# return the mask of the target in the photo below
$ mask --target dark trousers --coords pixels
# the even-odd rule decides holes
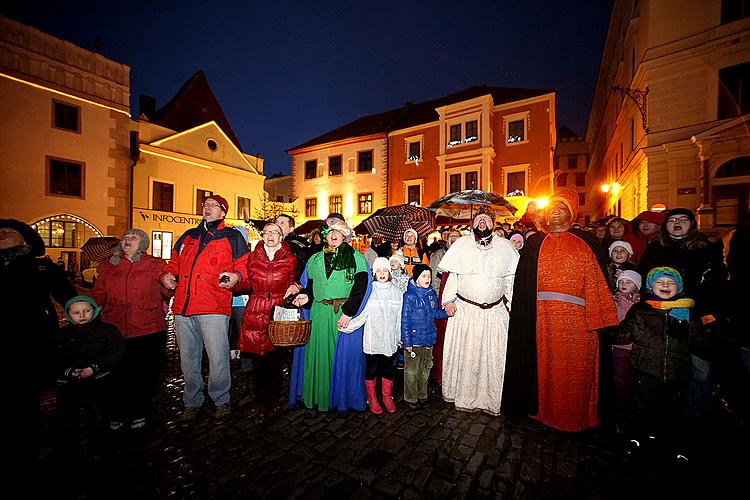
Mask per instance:
[[[112,406],[112,420],[124,422],[146,417],[152,415],[159,374],[166,346],[167,335],[165,331],[126,339],[123,358],[112,374],[113,397]]]
[[[94,453],[100,453],[106,450],[106,434],[108,427],[108,402],[105,395],[108,391],[108,375],[97,381],[93,376],[87,379],[58,384],[56,393],[57,397],[57,415],[58,451],[67,454],[74,452],[78,440],[79,418],[82,406],[85,413],[89,443]]]
[[[245,306],[232,306],[230,317],[228,334],[229,336],[229,342],[230,350],[238,349],[238,345],[243,315],[245,310]]]
[[[281,350],[275,350],[262,355],[254,354],[250,354],[254,366],[253,375],[255,390],[255,398],[257,406],[268,408],[273,408],[279,404],[279,399],[281,391],[282,379],[282,361],[285,353]]]
[[[365,354],[366,362],[365,380],[374,380],[380,377],[389,380],[394,380],[396,359],[397,354],[395,354],[388,356],[381,354]]]
[[[635,432],[642,436],[648,435],[656,438],[665,446],[673,448],[685,439],[686,425],[684,414],[686,402],[687,381],[664,382],[658,378],[635,371],[634,376],[635,384],[633,398],[633,422]]]

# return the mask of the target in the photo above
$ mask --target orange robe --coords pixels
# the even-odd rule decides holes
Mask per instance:
[[[548,292],[566,294],[562,296],[553,295],[551,300],[537,300],[537,333],[538,413],[533,417],[549,426],[563,431],[574,432],[597,426],[600,422],[597,415],[599,364],[599,341],[596,330],[618,324],[615,305],[606,280],[592,251],[584,241],[568,232],[550,233],[541,244],[538,261],[537,294]]]

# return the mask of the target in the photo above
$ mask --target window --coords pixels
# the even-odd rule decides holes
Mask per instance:
[[[719,88],[718,119],[722,119],[734,117],[750,112],[750,61],[739,65],[720,69],[719,72]]]
[[[218,145],[216,141],[212,139],[208,139],[206,142],[206,146],[207,146],[209,150],[213,151],[217,151],[218,149]]]
[[[305,162],[305,179],[314,179],[317,175],[317,160],[309,160]]]
[[[750,15],[750,0],[722,0],[721,5],[721,24],[728,23],[746,17]]]
[[[283,204],[283,195],[276,195],[275,197],[275,201],[278,202],[282,202]]]
[[[47,157],[47,194],[54,196],[64,196],[82,198],[84,197],[84,175],[85,167],[83,163],[68,160],[56,159]]]
[[[333,195],[329,197],[329,213],[335,212],[338,213],[342,213],[342,195]]]
[[[173,238],[173,233],[164,231],[152,231],[152,255],[166,260],[171,259],[172,244]]]
[[[460,123],[455,125],[451,125],[449,131],[449,146],[457,145],[462,143],[462,132]]]
[[[421,204],[421,192],[420,185],[409,185],[407,188],[407,203],[412,203]]]
[[[358,195],[358,214],[368,214],[372,213],[373,193],[362,193]]]
[[[152,189],[152,209],[160,211],[172,212],[173,208],[174,188],[173,184],[154,181]]]
[[[305,217],[317,217],[317,198],[309,198],[305,200]]]
[[[476,171],[471,172],[465,172],[465,189],[470,190],[478,189],[477,184],[478,176]]]
[[[507,174],[506,183],[507,187],[506,189],[509,196],[512,193],[516,193],[520,192],[521,196],[525,193],[526,187],[526,171],[519,171],[517,172],[508,172]]]
[[[418,141],[408,143],[408,154],[407,161],[416,161],[421,159],[421,143],[422,142]]]
[[[36,229],[47,247],[66,248],[72,248],[76,247],[77,233],[76,223],[67,221],[57,220],[40,222],[36,227]]]
[[[575,176],[575,185],[578,186],[585,186],[586,184],[586,174],[584,173],[576,173]]]
[[[460,191],[461,189],[461,175],[459,174],[451,174],[449,178],[449,192],[453,192]]]
[[[57,101],[53,101],[53,127],[56,128],[70,131],[80,133],[80,107]]]
[[[579,206],[584,206],[585,204],[586,197],[586,193],[578,193],[578,200]]]
[[[329,176],[338,176],[342,174],[342,155],[337,156],[329,157]]]
[[[525,120],[516,120],[508,123],[508,128],[507,143],[514,143],[521,142],[525,141]]]
[[[237,199],[237,219],[242,220],[246,220],[250,219],[251,207],[251,199],[238,196]]]
[[[373,168],[373,151],[371,150],[369,151],[362,151],[358,152],[358,172],[371,172]]]
[[[560,173],[557,178],[557,186],[559,187],[563,187],[567,186],[567,174],[565,173]]]
[[[202,214],[203,204],[205,203],[206,199],[210,198],[214,193],[211,191],[200,189],[196,189],[196,214]]]
[[[571,169],[576,169],[577,167],[577,159],[578,159],[576,155],[571,155],[569,156],[568,157],[568,168]]]
[[[471,121],[465,122],[465,143],[476,141],[478,140],[478,122],[475,120]]]

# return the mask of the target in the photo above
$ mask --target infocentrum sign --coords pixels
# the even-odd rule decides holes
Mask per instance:
[[[195,227],[202,221],[201,215],[182,213],[157,211],[148,209],[134,208],[132,213],[134,227],[143,230],[148,233],[155,230],[166,231],[172,231],[178,236],[188,229]],[[225,225],[243,225],[244,221],[226,218]]]

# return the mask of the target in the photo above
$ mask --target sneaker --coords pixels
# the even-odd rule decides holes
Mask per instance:
[[[191,422],[196,419],[200,411],[200,407],[185,407],[180,419],[184,422]]]
[[[120,421],[111,421],[110,424],[110,429],[114,431],[120,430],[124,427],[124,423]]]
[[[144,418],[140,418],[133,420],[133,421],[130,426],[131,429],[139,429],[143,428],[146,424],[146,419]]]
[[[221,405],[215,407],[215,418],[218,419],[223,419],[228,417],[231,413],[230,405],[229,403]]]

